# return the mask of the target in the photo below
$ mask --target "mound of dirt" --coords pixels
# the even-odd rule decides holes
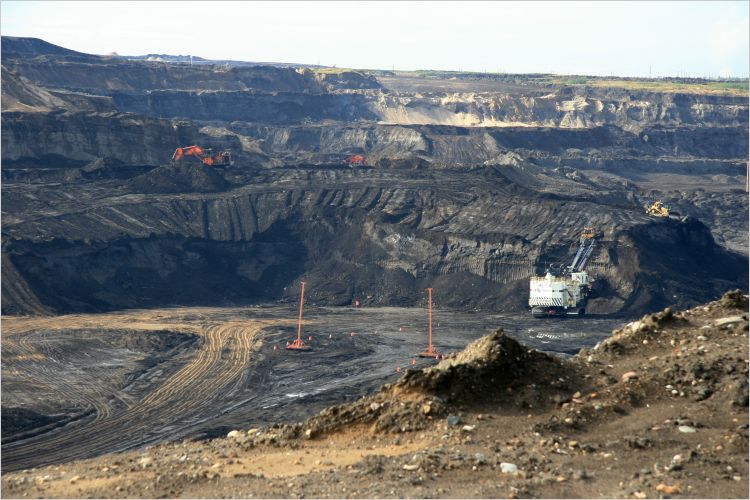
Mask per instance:
[[[698,402],[720,391],[722,384],[735,389],[728,399],[733,406],[746,407],[748,398],[747,369],[742,366],[742,360],[720,352],[709,355],[698,345],[702,357],[684,356],[680,366],[662,362],[652,355],[668,342],[678,346],[677,353],[693,350],[695,323],[690,316],[706,313],[715,316],[726,311],[747,311],[748,299],[738,290],[726,293],[719,301],[692,310],[676,313],[670,308],[648,315],[613,332],[612,336],[591,350],[585,349],[571,361],[563,360],[523,346],[499,330],[476,340],[460,352],[449,356],[434,366],[416,370],[408,370],[396,383],[384,385],[379,392],[352,403],[329,407],[305,422],[292,425],[278,425],[260,430],[247,439],[248,446],[279,445],[300,438],[311,439],[353,427],[368,426],[373,433],[405,433],[429,428],[435,420],[457,412],[459,408],[490,406],[505,411],[548,410],[561,405],[569,410],[563,415],[554,415],[546,422],[535,425],[538,430],[557,431],[564,421],[574,428],[615,417],[627,411],[626,407],[639,407],[652,399],[660,386],[679,387]],[[633,372],[633,383],[624,383],[611,387],[620,378],[596,367],[636,364],[641,358],[660,369]],[[747,314],[720,318],[702,327],[696,343],[717,331],[730,331],[747,323]],[[584,401],[574,394],[589,393],[596,402],[589,408],[578,408],[570,405],[571,400]],[[680,340],[666,338],[665,331],[682,331]],[[602,392],[610,393],[609,398],[596,395]]]
[[[199,192],[203,193],[224,191],[230,187],[230,183],[214,168],[205,166],[196,162],[179,162],[174,164],[163,165],[149,172],[130,179],[126,183],[127,187],[135,192],[154,194],[165,193]]]
[[[614,331],[611,337],[602,342],[590,351],[583,350],[579,358],[587,357],[590,364],[616,365],[626,358],[632,366],[640,365],[641,369],[623,373],[621,377],[622,384],[612,391],[616,398],[638,406],[657,399],[657,394],[667,388],[672,397],[687,398],[699,402],[711,398],[712,402],[725,407],[729,406],[748,409],[748,372],[746,356],[746,345],[738,349],[734,338],[746,334],[748,326],[748,298],[737,289],[726,293],[717,301],[675,314],[670,307],[658,313],[647,315]]]
[[[440,395],[451,401],[473,401],[493,396],[500,387],[504,392],[508,388],[514,389],[530,384],[545,385],[558,378],[564,369],[560,360],[538,351],[530,350],[504,334],[501,329],[473,342],[462,351],[432,367],[417,371],[410,371],[390,388],[391,393],[407,392]]]
[[[725,293],[718,302],[718,307],[729,309],[736,309],[744,311],[747,311],[749,306],[748,296],[744,295],[739,289]]]
[[[449,356],[435,366],[417,370],[408,370],[396,383],[384,385],[378,393],[361,399],[353,403],[330,407],[303,423],[277,426],[257,432],[250,440],[251,445],[275,444],[298,438],[312,438],[352,426],[369,425],[374,433],[404,433],[428,428],[433,421],[455,411],[458,406],[483,404],[490,401],[513,411],[534,407],[541,408],[563,398],[570,388],[561,381],[574,379],[577,375],[577,367],[538,351],[528,349],[498,330],[475,341],[459,353]]]

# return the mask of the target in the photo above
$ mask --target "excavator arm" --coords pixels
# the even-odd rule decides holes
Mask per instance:
[[[231,153],[227,151],[220,152],[213,156],[211,148],[205,149],[195,145],[186,147],[180,147],[176,149],[172,157],[172,162],[177,162],[184,156],[193,156],[205,165],[212,166],[227,166],[233,164]]]
[[[571,265],[569,266],[570,272],[579,272],[584,269],[597,244],[596,233],[592,227],[585,227],[580,240],[580,245]]]
[[[172,157],[172,161],[175,162],[179,160],[186,155],[191,155],[202,161],[204,160],[205,152],[202,148],[196,145],[192,145],[184,148],[180,147],[176,149]]]

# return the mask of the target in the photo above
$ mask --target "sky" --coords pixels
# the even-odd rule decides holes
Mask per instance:
[[[421,69],[517,73],[543,73],[632,76],[748,77],[749,9],[748,1],[652,1],[418,2],[365,2],[345,1],[323,2],[110,2],[43,2],[4,0],[0,4],[0,31],[3,35],[36,37],[70,49],[95,54],[143,55],[150,53],[197,56],[212,59],[318,64],[350,68],[412,70]]]

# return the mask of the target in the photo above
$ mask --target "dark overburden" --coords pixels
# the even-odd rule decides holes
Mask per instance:
[[[732,287],[747,288],[747,198],[743,190],[747,144],[747,97],[729,93],[651,91],[556,83],[535,76],[478,80],[467,74],[458,79],[260,66],[190,64],[83,55],[36,40],[3,38],[2,176],[3,180],[3,311],[10,314],[109,310],[130,307],[248,304],[288,298],[290,286],[303,275],[311,283],[310,298],[316,304],[346,305],[358,298],[366,305],[416,305],[419,290],[427,286],[452,291],[442,305],[465,309],[523,310],[527,301],[528,278],[552,263],[569,258],[583,226],[594,226],[604,236],[588,270],[596,279],[588,313],[636,313],[673,304],[688,305],[713,298]],[[233,167],[207,167],[188,157],[175,166],[167,164],[174,148],[194,144],[233,152]],[[659,198],[688,218],[670,220],[648,217],[642,207]],[[364,166],[347,166],[346,157],[363,154]]]

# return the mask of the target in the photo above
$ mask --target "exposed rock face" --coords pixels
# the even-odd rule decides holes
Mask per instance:
[[[197,120],[209,120],[230,121],[241,120],[264,123],[300,123],[305,121],[375,119],[376,115],[370,112],[365,105],[363,96],[355,94],[312,94],[293,92],[258,93],[254,91],[186,91],[160,90],[143,93],[116,93],[111,96],[115,105],[121,111],[132,112],[148,116]]]
[[[95,56],[77,57],[46,55],[18,57],[4,52],[3,64],[7,69],[23,75],[35,84],[51,88],[73,90],[105,95],[110,92],[127,91],[172,90],[219,90],[234,91],[253,90],[275,92],[322,92],[323,88],[314,77],[292,69],[262,66],[231,68],[139,61],[132,61]]]
[[[388,90],[370,75],[346,72],[328,74],[274,67],[232,67],[144,62],[62,53],[24,41],[16,53],[4,54],[3,103],[12,106],[2,114],[3,206],[3,278],[14,282],[3,295],[3,309],[10,312],[75,311],[171,304],[224,304],[285,298],[287,287],[302,275],[311,283],[310,298],[322,304],[350,304],[355,296],[366,297],[365,304],[413,304],[419,288],[432,285],[451,291],[440,305],[470,308],[520,309],[527,301],[528,277],[553,262],[569,259],[583,226],[594,225],[604,236],[589,269],[597,278],[589,312],[637,311],[708,300],[730,287],[747,287],[746,258],[727,250],[747,253],[747,198],[740,189],[747,152],[747,101],[731,95],[676,94],[583,87],[503,87],[494,92],[417,92]],[[223,169],[206,168],[193,161],[163,167],[176,147],[191,144],[232,150],[236,165]],[[658,220],[645,216],[642,205],[660,198],[691,218],[684,220]],[[343,160],[351,154],[364,154],[366,166],[349,168]],[[38,46],[40,53],[17,55]]]
[[[317,80],[323,84],[329,90],[356,89],[378,89],[382,87],[376,78],[354,71],[341,71],[343,72],[319,73],[315,74]]]
[[[134,115],[115,113],[95,114],[79,113],[63,114],[54,113],[2,113],[3,162],[11,163],[18,160],[49,166],[62,166],[81,165],[104,156],[114,158],[128,164],[143,164],[158,165],[168,160],[175,148],[199,137],[197,129],[193,124],[174,124],[167,120],[152,119]],[[102,155],[103,151],[112,151],[111,155]]]
[[[611,124],[631,132],[639,132],[646,127],[656,125],[671,127],[682,125],[747,125],[746,103],[736,97],[611,91],[604,93],[597,89],[583,87],[576,89],[564,88],[545,95],[527,96],[499,93],[462,93],[443,95],[395,96],[384,94],[372,103],[372,108],[386,122],[401,124],[435,124],[461,126],[487,126],[491,127],[514,126],[542,126],[568,128],[589,128]]]
[[[2,308],[3,314],[28,314],[43,315],[51,313],[51,309],[43,305],[35,294],[29,287],[26,281],[18,272],[10,259],[8,254],[2,253]]]
[[[2,111],[50,111],[56,108],[64,108],[66,103],[51,92],[44,89],[33,84],[23,77],[10,72],[3,71],[3,96]]]

